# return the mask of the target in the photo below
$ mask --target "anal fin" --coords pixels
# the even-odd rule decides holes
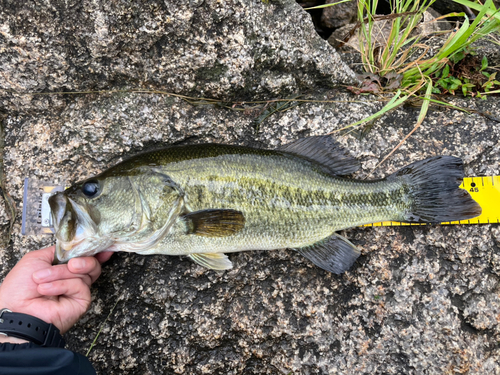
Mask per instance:
[[[243,229],[245,222],[245,218],[242,212],[229,209],[208,209],[189,213],[182,216],[186,223],[188,228],[188,234],[210,237],[224,237],[232,235]]]
[[[221,253],[209,253],[207,254],[192,254],[188,255],[193,261],[202,266],[210,269],[217,270],[225,270],[232,269],[233,266],[232,263],[225,254]]]
[[[336,234],[334,234],[326,239],[306,247],[294,249],[312,262],[317,266],[325,270],[339,275],[349,269],[360,255],[358,248],[345,238]]]

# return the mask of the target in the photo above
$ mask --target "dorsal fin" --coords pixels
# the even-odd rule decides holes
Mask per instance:
[[[358,161],[353,157],[340,144],[333,140],[331,136],[310,136],[312,137],[303,138],[288,144],[281,146],[280,150],[289,153],[297,155],[316,162],[323,166],[331,173],[337,175],[347,175],[356,172],[360,166]]]

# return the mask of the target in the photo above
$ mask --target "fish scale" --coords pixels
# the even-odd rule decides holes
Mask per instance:
[[[159,252],[171,255],[179,255],[185,253],[187,248],[193,253],[232,252],[246,250],[268,250],[285,247],[300,247],[312,245],[320,238],[324,238],[339,230],[388,217],[400,217],[403,203],[393,204],[397,202],[405,202],[405,198],[397,194],[403,194],[401,182],[357,182],[328,175],[320,171],[312,172],[309,169],[307,181],[303,177],[303,163],[301,159],[280,158],[269,163],[267,159],[268,155],[248,157],[244,154],[231,154],[207,159],[199,159],[199,164],[192,165],[194,160],[178,161],[174,165],[161,168],[162,173],[167,174],[181,186],[184,192],[187,206],[195,212],[216,207],[226,209],[236,209],[242,212],[246,219],[245,228],[234,236],[209,240],[184,234],[186,229],[181,225],[174,227],[174,233],[153,249],[149,249],[146,253],[154,253]],[[277,198],[287,203],[282,207],[270,203]],[[255,169],[255,163],[261,167]],[[340,194],[342,199],[335,198]]]

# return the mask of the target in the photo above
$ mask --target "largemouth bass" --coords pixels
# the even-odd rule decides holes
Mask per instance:
[[[198,264],[217,270],[231,269],[232,264],[225,253],[249,250],[295,249],[318,266],[330,272],[341,273],[351,267],[360,253],[354,245],[336,232],[343,229],[379,221],[428,222],[432,223],[469,219],[481,214],[481,208],[466,191],[459,188],[463,174],[462,160],[451,156],[439,156],[413,163],[382,180],[362,181],[344,178],[358,169],[358,162],[328,135],[301,139],[274,151],[238,146],[211,144],[176,146],[141,154],[124,161],[96,176],[75,184],[64,192],[60,192],[49,198],[56,234],[55,263],[66,262],[73,257],[88,256],[104,251],[122,251],[146,254],[187,255]]]

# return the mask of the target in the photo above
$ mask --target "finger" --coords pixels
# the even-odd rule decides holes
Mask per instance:
[[[55,246],[52,246],[38,250],[28,252],[23,258],[23,259],[27,259],[31,260],[33,259],[40,260],[46,263],[51,264],[52,264],[54,257],[55,250]]]
[[[58,280],[50,283],[46,283],[38,285],[37,289],[40,294],[47,296],[65,296],[72,299],[79,300],[83,300],[87,302],[85,303],[90,303],[91,297],[90,290],[87,284],[80,278],[75,278],[71,279],[63,280]]]
[[[52,266],[41,269],[33,273],[32,277],[34,282],[38,284],[48,283],[53,281],[69,279],[76,278],[81,278],[86,284],[90,286],[92,282],[92,277],[85,272],[79,273],[75,273],[71,272],[67,265],[58,265],[56,266]]]
[[[95,255],[95,256],[101,264],[109,260],[113,254],[113,252],[109,251],[105,252],[102,252]]]
[[[98,260],[94,257],[83,257],[79,258],[75,258],[71,259],[68,263],[68,269],[75,274],[87,274],[90,278],[92,284],[100,276],[101,272],[101,266]]]

